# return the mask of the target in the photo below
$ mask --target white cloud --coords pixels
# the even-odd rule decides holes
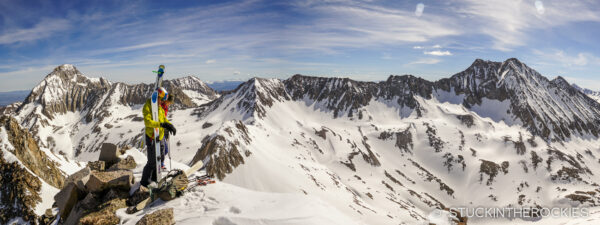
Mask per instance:
[[[242,73],[239,71],[235,71],[234,70],[233,75],[239,75]]]
[[[492,38],[492,48],[503,51],[510,51],[515,47],[524,45],[530,40],[529,36],[537,30],[550,28],[559,26],[574,22],[587,21],[600,21],[600,14],[597,13],[597,8],[591,7],[586,2],[566,1],[547,1],[546,4],[528,1],[517,1],[495,0],[490,1],[470,0],[461,0],[461,6],[455,8],[456,12],[462,15],[463,19],[467,21],[463,29],[486,35]]]
[[[456,19],[442,15],[429,15],[415,18],[414,12],[409,10],[377,6],[376,4],[369,4],[359,1],[350,0],[331,4],[322,3],[296,4],[297,10],[307,14],[310,19],[300,24],[292,24],[280,33],[284,33],[287,38],[285,48],[293,50],[310,50],[333,51],[340,47],[361,48],[376,46],[384,46],[426,42],[432,39],[453,35],[458,35],[462,33]]]
[[[149,48],[166,45],[173,43],[172,41],[159,41],[155,42],[145,43],[126,46],[121,47],[106,49],[98,50],[93,52],[92,55],[100,54],[113,53],[124,52],[143,49]]]
[[[537,57],[541,61],[546,64],[555,64],[562,65],[568,67],[578,67],[590,65],[600,65],[600,58],[591,53],[581,52],[574,54],[568,54],[561,50],[554,50],[549,52],[545,52],[538,50],[534,50],[533,52]]]
[[[452,53],[448,51],[434,50],[436,51],[426,51],[423,53],[427,55],[442,56],[447,56],[452,55]]]
[[[421,46],[414,46],[413,49],[422,49],[425,47]]]
[[[207,64],[211,64],[216,63],[216,60],[212,59],[208,60],[206,60],[205,63]]]
[[[442,48],[441,45],[437,44],[433,46],[431,47],[433,48]]]
[[[538,13],[540,14],[544,14],[545,10],[543,3],[541,0],[536,0],[535,2],[535,6],[537,10]]]
[[[68,20],[62,19],[43,19],[38,23],[30,28],[22,28],[9,30],[5,31],[0,34],[0,45],[17,43],[22,42],[26,42],[44,39],[56,34],[69,28],[71,25]]]
[[[426,59],[421,59],[411,62],[410,62],[406,65],[423,64],[436,64],[440,62],[441,62],[441,60],[433,58],[428,58]]]

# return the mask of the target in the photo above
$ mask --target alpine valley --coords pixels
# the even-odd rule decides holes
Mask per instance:
[[[600,223],[600,190],[598,182],[600,173],[600,105],[597,92],[582,89],[560,77],[551,80],[514,58],[502,62],[476,60],[464,71],[437,81],[430,81],[411,75],[393,75],[381,82],[366,82],[349,79],[295,75],[285,80],[254,78],[242,83],[233,90],[216,92],[198,78],[191,76],[169,80],[168,68],[163,86],[177,97],[168,117],[178,130],[171,143],[172,168],[186,168],[200,160],[207,166],[200,172],[216,177],[216,184],[192,188],[181,197],[157,204],[131,215],[125,213],[125,208],[116,209],[115,214],[121,224],[134,224],[145,215],[172,207],[176,224],[425,224],[429,223],[494,224],[531,224]],[[0,223],[41,223],[44,214],[57,214],[54,197],[65,185],[67,177],[97,160],[103,143],[114,143],[135,159],[137,166],[133,171],[137,183],[146,162],[145,149],[139,144],[143,137],[142,106],[151,93],[153,84],[128,84],[87,77],[71,65],[64,64],[56,68],[35,87],[24,101],[5,106],[0,122]],[[586,218],[476,218],[448,220],[432,212],[453,207],[482,207],[590,207],[590,216]]]

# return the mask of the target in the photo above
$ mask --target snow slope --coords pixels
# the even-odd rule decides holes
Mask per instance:
[[[141,211],[131,215],[125,213],[125,209],[118,210],[117,214],[122,220],[123,224],[134,224],[146,214],[165,208],[173,208],[176,224],[217,224],[221,225],[238,224],[287,224],[291,225],[314,224],[357,224],[351,218],[341,213],[334,207],[318,198],[298,193],[284,193],[260,192],[242,188],[225,182],[218,182],[207,186],[197,186],[190,189],[184,196],[168,202],[158,200],[149,207]],[[137,149],[130,149],[124,157],[131,155],[139,162],[134,174],[139,179],[145,163],[145,155]],[[190,168],[182,164],[174,163],[173,168],[184,169]],[[204,172],[197,172],[198,176]]]

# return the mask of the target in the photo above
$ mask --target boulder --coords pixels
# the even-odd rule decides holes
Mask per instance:
[[[92,162],[88,162],[87,167],[88,167],[92,170],[100,171],[104,171],[105,169],[105,165],[106,165],[104,161],[90,161]]]
[[[144,215],[136,224],[137,225],[170,225],[175,224],[173,214],[173,208],[170,208],[166,209],[162,209],[149,214]]]
[[[86,184],[88,180],[91,172],[90,168],[86,167],[71,175],[66,179],[65,183],[74,183],[77,187],[78,188],[83,191],[85,190],[85,182]]]
[[[144,200],[150,197],[149,189],[145,188],[144,186],[140,186],[129,198],[127,201],[128,205],[134,206],[138,204]]]
[[[133,157],[129,155],[124,159],[122,159],[116,163],[111,166],[107,171],[124,170],[130,170],[134,169],[137,165]]]
[[[81,193],[80,192],[74,182],[69,182],[61,191],[54,196],[54,199],[60,211],[60,214],[61,218],[65,218],[69,215],[73,208],[76,204]]]
[[[117,170],[115,171],[92,171],[92,172],[88,181],[85,185],[87,191],[92,192],[100,192],[108,189],[115,188],[126,190],[129,190],[134,181],[133,171],[127,170]]]
[[[84,199],[79,202],[80,204],[81,202],[81,207],[86,210],[91,210],[97,207],[100,203],[98,197],[93,193],[88,193]]]
[[[71,212],[68,216],[69,217],[61,217],[61,220],[65,222],[62,224],[78,224],[79,219],[83,216],[85,210],[84,209],[82,205],[82,202],[78,202],[73,208]],[[66,218],[64,221],[62,218]]]
[[[101,161],[105,161],[107,167],[109,167],[113,164],[118,162],[120,160],[118,156],[120,155],[120,153],[116,145],[111,143],[103,143],[102,145],[100,154],[99,159]]]
[[[110,189],[104,196],[102,200],[102,202],[108,202],[114,199],[124,199],[128,200],[129,196],[129,192],[127,190],[117,189]]]

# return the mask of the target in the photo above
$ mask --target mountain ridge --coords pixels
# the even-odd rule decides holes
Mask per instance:
[[[418,223],[426,221],[431,210],[460,205],[472,206],[485,204],[500,207],[535,207],[580,204],[586,206],[600,205],[594,174],[600,173],[598,139],[593,133],[598,122],[590,119],[596,115],[596,104],[571,86],[562,78],[549,80],[516,59],[509,59],[503,62],[476,60],[465,70],[447,78],[431,81],[411,75],[392,75],[380,82],[358,81],[347,78],[334,78],[296,75],[284,80],[276,79],[252,78],[230,91],[221,93],[211,100],[169,111],[169,118],[179,131],[173,138],[173,161],[184,164],[204,161],[206,173],[229,185],[262,193],[288,193],[300,197],[309,196],[324,200],[354,220],[379,224]],[[99,143],[111,142],[121,146],[135,146],[131,151],[143,158],[143,148],[136,145],[144,134],[139,99],[126,93],[146,93],[149,85],[130,86],[113,83],[95,101],[81,104],[95,113],[90,122],[86,122],[87,111],[54,112],[54,119],[41,114],[41,88],[35,100],[24,105],[16,118],[21,124],[36,124],[32,132],[42,151],[58,159],[61,170],[67,162],[91,161],[98,158]],[[202,85],[192,85],[196,90],[182,90],[208,98],[200,92]],[[182,196],[187,201],[194,196]],[[66,106],[65,99],[57,98]],[[137,166],[143,167],[144,159]]]

